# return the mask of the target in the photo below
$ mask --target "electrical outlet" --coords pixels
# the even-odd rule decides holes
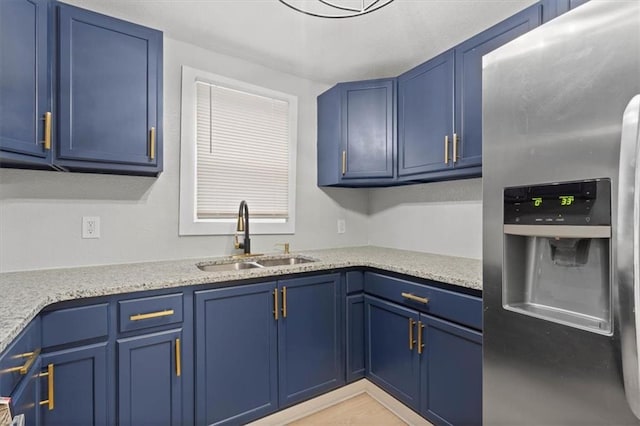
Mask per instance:
[[[82,219],[82,239],[95,239],[100,238],[100,217],[93,217],[84,216]]]
[[[346,223],[345,219],[338,219],[337,222],[337,230],[338,234],[344,234],[346,231]]]

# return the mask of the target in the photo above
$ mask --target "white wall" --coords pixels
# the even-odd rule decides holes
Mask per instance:
[[[390,188],[370,189],[369,212],[369,243],[373,245],[449,255],[481,259],[482,255],[482,189],[481,178],[455,181],[431,183]]]
[[[252,238],[253,252],[272,252],[276,242],[290,241],[293,250],[367,244],[367,222],[368,194],[366,190],[320,189],[316,187],[316,96],[328,87],[241,60],[209,51],[164,37],[164,171],[158,178],[0,169],[0,272],[8,271],[224,255],[233,253],[232,236],[178,237],[180,102],[181,64],[299,96],[296,231],[295,235],[257,235]],[[81,216],[101,216],[101,239],[81,239]],[[336,234],[337,218],[346,218],[347,230],[346,234]]]

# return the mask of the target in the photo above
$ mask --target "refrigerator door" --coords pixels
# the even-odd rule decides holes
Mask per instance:
[[[617,304],[620,310],[620,333],[625,391],[628,403],[636,416],[640,418],[640,369],[638,356],[640,341],[638,334],[640,327],[640,264],[639,246],[640,240],[638,225],[640,218],[640,144],[640,95],[636,95],[631,101],[624,112],[623,119],[620,151],[618,225],[617,237],[618,241],[617,259],[619,288]]]
[[[640,425],[635,413],[639,404],[638,341],[634,310],[639,296],[628,277],[619,286],[618,267],[619,244],[618,210],[629,209],[620,205],[618,194],[628,194],[628,184],[618,182],[623,114],[630,100],[640,92],[640,1],[602,1],[592,0],[528,33],[485,56],[483,66],[483,419],[484,425]],[[504,188],[575,181],[589,179],[611,179],[611,222],[612,226],[610,272],[613,323],[610,335],[602,335],[504,309],[503,284],[506,256],[504,240]],[[632,258],[626,264],[635,265]]]

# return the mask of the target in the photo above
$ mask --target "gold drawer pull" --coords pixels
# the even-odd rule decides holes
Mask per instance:
[[[170,316],[174,314],[174,310],[173,309],[169,309],[169,310],[160,311],[142,314],[131,315],[130,318],[131,321],[137,321],[141,320],[157,318],[161,317]]]
[[[416,296],[410,293],[406,293],[404,292],[400,295],[404,298],[421,303],[426,304],[428,304],[429,300],[429,298]]]
[[[286,286],[283,286],[282,289],[282,317],[285,318],[287,317],[287,291]]]
[[[40,349],[38,349],[33,352],[29,352],[16,355],[13,357],[14,359],[23,358],[28,358],[26,362],[21,366],[13,367],[0,371],[0,373],[7,373],[18,372],[22,375],[26,375],[32,365],[38,357],[40,353]]]
[[[181,342],[179,338],[178,337],[175,341],[176,361],[176,376],[179,377],[181,376]]]
[[[151,127],[149,137],[150,139],[149,156],[151,160],[155,159],[156,145],[156,131],[155,127]]]
[[[346,173],[346,165],[347,155],[346,150],[343,150],[342,153],[342,175],[344,176]]]
[[[274,302],[274,312],[273,310],[274,315],[274,319],[277,321],[279,317],[278,297],[279,296],[278,291],[276,288],[273,292]]]
[[[51,149],[51,145],[52,113],[47,111],[44,115],[44,135],[43,142],[45,151],[46,150],[50,150]]]
[[[46,373],[40,373],[38,377],[48,377],[48,399],[39,402],[39,405],[47,405],[50,411],[54,409],[54,364],[48,364]]]
[[[449,150],[448,145],[449,147],[449,136],[447,135],[445,135],[444,144],[444,163],[447,164],[448,164],[449,160],[448,154]]]
[[[457,162],[458,158],[458,143],[459,139],[457,134],[455,132],[453,135],[453,162],[454,164]]]
[[[414,346],[415,341],[413,335],[413,330],[415,323],[415,321],[411,318],[409,318],[409,350],[412,351]]]
[[[424,325],[421,320],[418,323],[418,344],[417,342],[418,348],[418,354],[422,354],[424,346],[422,338],[422,333],[425,326]]]

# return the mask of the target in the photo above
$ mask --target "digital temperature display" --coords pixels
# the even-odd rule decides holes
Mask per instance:
[[[572,205],[575,200],[575,197],[572,195],[563,195],[559,196],[559,198],[562,206],[568,206]]]
[[[611,212],[610,199],[611,190],[610,180],[606,178],[590,180],[554,183],[530,186],[510,187],[504,189],[504,224],[535,225],[541,224],[548,225],[609,225],[611,221]]]

